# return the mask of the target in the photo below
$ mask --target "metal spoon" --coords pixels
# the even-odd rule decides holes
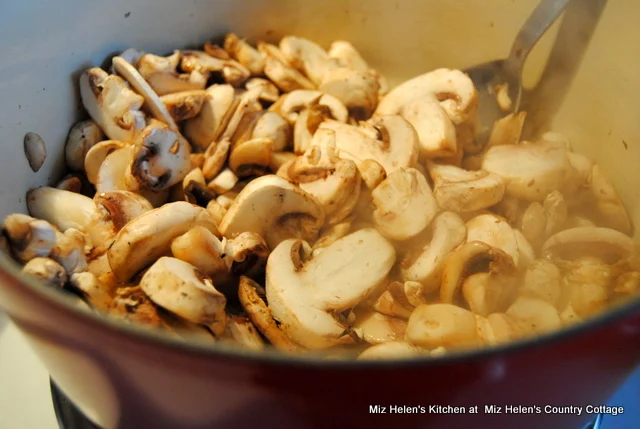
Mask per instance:
[[[541,37],[558,18],[571,0],[542,0],[525,23],[516,37],[509,55],[506,59],[493,61],[472,67],[465,70],[476,86],[478,93],[478,141],[482,143],[486,142],[495,121],[511,112],[518,112],[522,103],[522,73],[524,62],[531,51]],[[496,99],[496,85],[505,85],[512,103],[508,109],[502,110]]]

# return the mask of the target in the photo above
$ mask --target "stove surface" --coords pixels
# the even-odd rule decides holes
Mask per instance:
[[[31,429],[99,429],[78,412],[70,401],[56,388],[55,383],[51,382],[48,374],[23,337],[12,324],[8,323],[0,312],[0,428]],[[608,403],[610,405],[624,407],[624,413],[616,416],[605,415],[584,429],[638,429],[640,420],[640,367]]]

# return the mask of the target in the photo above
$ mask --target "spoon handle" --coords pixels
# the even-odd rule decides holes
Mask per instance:
[[[516,70],[520,70],[529,53],[533,48],[542,36],[561,14],[571,0],[542,0],[524,24],[517,36],[512,46],[510,54],[506,62]]]

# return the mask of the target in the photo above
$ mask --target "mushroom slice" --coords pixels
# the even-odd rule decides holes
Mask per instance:
[[[272,150],[275,152],[281,152],[291,147],[292,135],[292,131],[288,122],[281,116],[277,113],[268,111],[261,114],[259,118],[256,121],[252,131],[251,138],[267,138],[273,141]]]
[[[409,303],[404,294],[403,284],[400,282],[392,282],[387,288],[387,290],[380,295],[371,308],[379,313],[396,318],[404,319],[407,320],[415,307]],[[397,299],[395,291],[400,291],[402,296],[400,298],[402,299]]]
[[[189,144],[179,133],[162,124],[155,123],[146,127],[137,137],[135,143],[136,150],[130,172],[142,188],[154,191],[162,191],[182,181],[189,170],[191,165]]]
[[[260,93],[260,89],[254,89],[241,93],[237,98],[237,104],[232,112],[225,129],[223,130],[218,139],[223,139],[227,138],[231,139],[238,130],[241,125],[243,118],[254,113],[262,110],[262,106],[258,102],[258,98]]]
[[[605,176],[600,166],[596,164],[593,166],[591,174],[591,191],[595,199],[597,211],[599,212],[598,221],[602,226],[615,229],[625,234],[630,234],[632,230],[632,225],[626,210],[612,183]]]
[[[289,339],[289,337],[281,330],[276,322],[273,318],[271,312],[260,295],[260,291],[264,297],[264,289],[254,281],[247,277],[241,275],[238,290],[238,294],[240,303],[251,321],[272,345],[279,350],[289,352],[301,352],[302,348]]]
[[[345,67],[362,72],[369,70],[369,66],[362,56],[350,42],[341,40],[331,42],[331,44],[327,52],[328,56],[336,61],[340,66]]]
[[[378,344],[393,341],[403,340],[407,324],[406,320],[388,316],[375,311],[361,311],[355,310],[355,321],[353,325],[353,329],[360,334],[363,340],[371,344]]]
[[[179,259],[168,257],[161,257],[144,274],[140,282],[140,287],[154,303],[179,316],[191,322],[208,327],[214,335],[219,336],[223,334],[226,326],[226,315],[225,311],[226,299],[224,295],[217,290],[209,277],[199,272],[197,268]]]
[[[290,66],[271,56],[266,56],[265,61],[264,74],[283,92],[289,92],[300,89],[315,89],[315,85],[303,75]]]
[[[491,147],[501,145],[516,145],[520,140],[526,116],[526,112],[519,112],[517,113],[512,113],[500,119],[495,122],[490,136],[485,146],[485,150]]]
[[[321,84],[318,89],[327,94],[333,95],[341,101],[349,111],[349,114],[357,120],[366,120],[373,114],[378,102],[378,93],[380,88],[377,76],[373,73],[368,71],[364,72],[342,67],[329,70],[324,76]]]
[[[153,117],[167,124],[170,129],[177,131],[178,127],[160,98],[153,89],[134,67],[122,58],[117,56],[113,58],[113,65],[117,72],[127,80],[133,89],[144,97],[146,109],[151,113]]]
[[[419,141],[420,159],[424,160],[428,159],[452,157],[459,153],[460,149],[457,139],[455,126],[447,114],[443,109],[437,99],[433,98],[420,98],[406,104],[400,109],[399,114],[413,126],[417,133]]]
[[[348,110],[338,98],[320,91],[312,90],[295,90],[280,97],[276,103],[268,110],[276,112],[291,123],[295,123],[301,112],[313,105],[317,105],[326,106],[329,110],[331,118],[344,124],[348,118]]]
[[[358,164],[368,159],[372,159],[382,165],[388,175],[399,169],[416,166],[418,158],[418,139],[415,131],[411,125],[400,116],[381,116],[362,123],[359,127],[330,120],[324,121],[317,130],[327,129],[336,132],[336,146],[340,153],[341,158],[353,160]]]
[[[237,184],[239,179],[234,172],[230,168],[226,168],[219,173],[216,177],[207,184],[207,187],[212,190],[217,194],[222,194],[233,189]]]
[[[34,277],[48,284],[62,288],[66,284],[67,278],[66,271],[59,263],[52,259],[44,257],[35,257],[27,262],[21,270],[24,273]]]
[[[227,160],[231,146],[231,143],[229,139],[223,139],[218,142],[212,142],[205,153],[205,160],[202,169],[205,179],[210,180],[218,176],[222,170]]]
[[[56,228],[47,221],[38,219],[22,214],[11,214],[6,217],[4,221],[4,231],[8,240],[12,252],[20,262],[25,263],[32,259],[39,257],[48,257],[55,244],[57,236]]]
[[[197,116],[201,109],[207,96],[207,92],[203,90],[194,90],[190,91],[186,91],[169,94],[160,97],[160,99],[164,104],[167,110],[175,122],[180,122]]]
[[[235,316],[228,316],[225,335],[231,338],[236,343],[250,350],[264,350],[265,344],[262,338],[251,321],[247,317]]]
[[[405,336],[405,340],[411,344],[429,348],[444,347],[459,348],[479,345],[480,339],[478,335],[476,319],[472,312],[451,304],[427,304],[420,306],[413,311],[407,325]]]
[[[173,256],[192,265],[209,277],[216,279],[221,275],[225,277],[229,270],[228,266],[224,259],[224,244],[208,229],[202,226],[195,226],[184,234],[174,239],[171,243],[171,252]]]
[[[571,165],[564,149],[542,144],[521,144],[517,145],[502,145],[491,147],[484,156],[481,169],[502,177],[506,184],[506,195],[530,201],[541,201],[550,193],[555,190],[562,189],[572,169]]]
[[[472,311],[484,316],[492,312],[499,311],[506,308],[512,297],[515,285],[516,267],[511,257],[501,250],[479,241],[472,241],[461,246],[448,255],[443,268],[440,292],[440,298],[442,302],[456,304],[460,302],[459,294],[461,288],[465,299],[471,307]]]
[[[131,142],[135,136],[145,125],[145,116],[140,110],[144,102],[144,98],[132,91],[121,77],[108,74],[100,68],[92,68],[82,73],[79,84],[81,97],[83,105],[90,116],[109,139]]]
[[[225,250],[225,259],[230,267],[230,272],[235,276],[245,275],[250,278],[257,278],[263,276],[268,256],[269,256],[269,250],[264,240],[259,234],[252,232],[243,232],[235,237],[226,241]]]
[[[505,184],[501,177],[495,174],[482,171],[468,171],[461,168],[449,165],[441,165],[430,162],[426,164],[434,184],[434,195],[439,207],[444,210],[449,210],[459,212],[466,212],[480,210],[493,206],[501,201],[505,192]]]
[[[358,356],[358,360],[398,359],[416,357],[425,353],[421,349],[403,341],[390,341],[371,346],[364,351]]]
[[[571,308],[579,318],[585,318],[600,312],[606,308],[609,302],[611,286],[615,277],[614,273],[615,268],[599,258],[595,257],[583,257],[571,262],[567,264],[569,270],[564,279],[564,287],[567,291],[568,299],[567,307]]]
[[[466,122],[474,111],[477,104],[477,92],[469,76],[459,70],[440,68],[416,77],[407,81],[396,87],[381,99],[376,110],[376,115],[391,115],[399,113],[404,106],[418,99],[425,98],[437,99],[449,117],[456,125]]]
[[[387,237],[396,240],[407,240],[417,235],[427,227],[435,216],[438,208],[426,178],[415,169],[411,168],[404,168],[395,171],[388,175],[386,179],[372,191],[372,196],[375,209],[373,216],[373,220],[378,230]]]
[[[181,69],[190,72],[199,72],[206,75],[221,72],[225,81],[235,87],[240,86],[250,77],[251,73],[248,69],[238,62],[231,59],[225,54],[220,56],[221,49],[214,52],[210,49],[209,51],[217,56],[210,55],[205,51],[188,50],[182,51]]]
[[[86,235],[75,228],[69,228],[62,234],[57,234],[56,243],[52,249],[50,257],[63,266],[67,273],[82,272],[87,270],[88,266],[86,258]]]
[[[172,240],[187,232],[192,228],[199,225],[205,227],[215,235],[219,234],[215,223],[211,216],[205,209],[186,202],[173,202],[145,213],[130,222],[118,232],[112,245],[107,252],[109,263],[115,276],[122,282],[128,281],[137,273],[148,266],[159,257],[169,252]]]
[[[280,96],[280,93],[277,86],[274,83],[267,79],[261,78],[251,78],[245,83],[245,87],[247,90],[251,90],[255,88],[261,88],[260,96],[260,100],[267,103],[273,103],[277,101]]]
[[[229,168],[240,178],[263,175],[267,173],[271,158],[273,141],[268,138],[256,138],[239,144],[232,148],[229,157]]]
[[[313,245],[312,249],[315,250],[327,247],[339,239],[347,235],[351,230],[352,218],[348,218],[342,222],[334,224],[323,230],[323,231],[318,239]]]
[[[543,244],[541,254],[548,259],[557,258],[568,260],[572,260],[584,256],[595,256],[604,260],[610,263],[614,263],[620,260],[626,259],[637,252],[636,245],[632,238],[614,229],[597,227],[578,227],[561,231],[552,236]]]
[[[184,126],[184,135],[193,144],[201,150],[206,150],[212,142],[216,141],[226,127],[229,120],[237,105],[237,100],[235,100],[234,89],[231,85],[213,85],[206,90],[207,96],[197,116],[193,118],[186,120]]]
[[[421,286],[417,292],[420,297],[437,290],[440,286],[443,268],[447,255],[465,241],[466,235],[466,227],[460,216],[452,212],[443,212],[436,217],[432,225],[432,237],[429,243],[423,247],[407,254],[401,264],[401,272],[404,280],[419,282]]]
[[[104,135],[97,123],[92,120],[85,120],[77,123],[72,127],[68,135],[65,147],[65,159],[67,167],[73,171],[81,172],[85,172],[85,158],[89,150],[98,143],[104,140]]]
[[[293,134],[293,149],[296,154],[303,154],[313,144],[314,136],[320,124],[324,121],[330,118],[331,115],[328,107],[320,104],[313,104],[302,111],[295,122]]]
[[[503,313],[495,313],[488,316],[487,318],[493,334],[494,341],[499,344],[513,341],[533,335],[535,332],[532,328],[532,326],[511,315]]]
[[[302,72],[313,82],[315,86],[320,86],[326,74],[332,69],[337,67],[337,62],[329,57],[325,50],[315,43],[307,39],[291,36],[287,36],[280,39],[279,47],[282,54],[287,60],[290,65]]]
[[[221,234],[230,239],[243,232],[254,232],[265,238],[270,249],[274,249],[281,241],[290,238],[300,238],[308,240],[314,239],[324,222],[325,216],[320,202],[314,197],[278,176],[272,175],[266,175],[251,181],[237,196],[232,203],[219,226]]]
[[[250,71],[252,75],[261,75],[263,72],[265,64],[264,58],[259,51],[233,33],[227,33],[224,42],[224,48],[227,53]]]
[[[103,162],[107,156],[116,150],[126,147],[128,143],[114,140],[105,140],[94,145],[88,150],[83,159],[83,169],[86,173],[86,177],[90,183],[96,185],[98,182],[98,172]]]
[[[545,237],[546,225],[547,220],[544,208],[539,202],[532,202],[523,213],[520,230],[527,240],[528,239],[537,249],[541,245]]]
[[[114,305],[112,295],[112,291],[109,286],[99,281],[97,277],[90,272],[77,272],[69,275],[69,283],[75,290],[79,291],[90,304],[97,309],[106,310]]]
[[[36,218],[45,220],[54,225],[63,232],[70,228],[74,228],[86,232],[86,228],[93,223],[96,212],[96,207],[92,199],[86,196],[72,192],[49,187],[38,187],[27,192],[27,206],[30,214]]]
[[[532,329],[540,334],[556,330],[562,326],[562,322],[559,314],[557,310],[552,304],[547,301],[537,297],[520,296],[515,300],[505,313],[511,315],[525,323],[531,325]]]
[[[205,89],[208,76],[196,71],[186,74],[178,74],[177,69],[183,56],[180,51],[175,51],[172,55],[165,57],[158,56],[151,54],[142,55],[135,66],[137,67],[139,73],[149,84],[152,89],[160,96],[175,92]],[[114,65],[114,69],[120,74],[119,70]]]
[[[309,245],[301,240],[289,239],[282,242],[273,250],[268,259],[266,271],[266,295],[272,315],[280,324],[281,329],[295,342],[312,349],[321,349],[354,341],[348,334],[351,329],[339,320],[338,314],[353,307],[366,298],[385,280],[395,261],[395,248],[373,228],[359,230],[342,238],[312,257]]]
[[[514,231],[508,223],[503,219],[492,214],[482,214],[473,218],[466,223],[467,233],[467,242],[479,241],[501,250],[508,254],[512,259],[516,266],[520,266],[520,253],[517,239]]]
[[[563,228],[568,218],[568,207],[563,195],[560,191],[555,190],[547,195],[544,200],[543,207],[545,214],[545,237],[547,237]]]

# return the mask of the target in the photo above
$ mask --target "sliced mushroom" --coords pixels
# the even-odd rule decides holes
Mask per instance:
[[[315,43],[307,39],[291,36],[287,36],[280,39],[279,47],[282,54],[287,60],[290,65],[302,72],[313,82],[315,86],[320,86],[326,74],[333,68],[337,67],[337,62],[330,58],[324,49]]]
[[[570,265],[571,269],[564,279],[564,286],[567,290],[569,299],[568,304],[578,317],[583,318],[589,317],[602,311],[607,307],[610,297],[610,289],[614,279],[614,271],[613,267],[605,263],[602,259],[591,257],[584,257],[573,261]]]
[[[151,264],[159,257],[169,252],[172,240],[185,233],[195,226],[203,226],[217,236],[218,231],[215,223],[211,216],[205,209],[186,202],[173,202],[145,213],[130,222],[118,232],[113,243],[107,252],[109,263],[113,272],[120,281],[125,282],[129,280],[137,273]]]
[[[92,120],[85,120],[77,123],[72,127],[68,135],[65,147],[65,159],[67,167],[74,171],[81,172],[85,172],[85,159],[88,152],[92,148],[98,143],[104,140],[104,135],[97,123]]]
[[[496,121],[493,126],[489,139],[485,146],[485,150],[497,145],[514,145],[520,142],[523,127],[526,116],[526,112],[519,112],[517,113],[512,113]]]
[[[277,86],[274,83],[267,79],[261,78],[251,78],[246,82],[245,87],[248,91],[255,88],[261,88],[260,96],[260,100],[267,103],[273,103],[277,101],[280,96],[280,93]]]
[[[546,223],[547,221],[545,211],[542,205],[538,202],[532,202],[524,212],[521,222],[521,230],[523,235],[537,248],[542,244],[546,235]]]
[[[270,310],[282,329],[292,340],[309,348],[319,349],[338,344],[349,343],[354,340],[348,335],[349,327],[337,319],[337,314],[353,307],[368,296],[386,277],[395,262],[395,251],[392,245],[373,229],[363,229],[338,240],[310,259],[311,249],[306,242],[294,239],[285,240],[272,251],[267,263],[266,294]]]
[[[403,340],[407,326],[407,321],[379,313],[375,311],[365,310],[367,311],[355,311],[355,321],[353,325],[354,330],[360,333],[362,339],[371,344],[378,344],[393,341]]]
[[[83,169],[86,173],[86,176],[89,182],[94,185],[98,183],[98,173],[102,164],[108,155],[112,153],[116,150],[121,149],[127,146],[128,143],[114,140],[106,140],[96,144],[89,149],[83,159]]]
[[[515,292],[515,283],[517,271],[512,258],[501,250],[479,241],[471,241],[460,247],[448,255],[443,268],[440,292],[441,302],[457,304],[461,301],[458,294],[461,292],[473,312],[485,316],[493,312],[504,311],[512,299]]]
[[[228,316],[225,335],[231,338],[235,343],[240,345],[246,349],[259,351],[264,350],[265,346],[264,341],[253,324],[248,318],[239,316]]]
[[[276,112],[271,112],[267,111],[260,115],[253,128],[251,138],[267,138],[273,140],[273,145],[272,150],[275,152],[281,152],[291,147],[292,135],[292,131],[288,122]]]
[[[209,52],[216,55],[215,56],[203,51],[188,50],[182,51],[181,68],[186,71],[191,72],[199,72],[206,75],[213,73],[221,73],[225,81],[235,87],[241,86],[250,76],[251,72],[240,63],[229,58],[226,54],[220,56],[221,49],[214,52],[210,48]]]
[[[211,279],[200,272],[193,266],[179,259],[168,257],[161,257],[146,271],[141,280],[140,287],[154,303],[179,316],[193,323],[206,326],[212,331],[214,335],[219,336],[223,334],[226,326],[226,298],[215,287]]]
[[[624,300],[631,299],[637,295],[640,291],[640,272],[636,271],[631,271],[622,274],[617,277],[614,284],[613,292],[618,300]]]
[[[83,105],[91,117],[109,139],[131,142],[135,136],[145,125],[145,116],[140,110],[144,102],[144,98],[132,91],[121,77],[108,74],[100,68],[92,68],[82,73],[80,80],[80,93]]]
[[[544,200],[543,207],[545,214],[545,237],[547,237],[563,228],[568,218],[568,208],[564,198],[560,191],[555,190],[547,195]]]
[[[421,287],[415,292],[420,296],[435,291],[440,287],[442,272],[447,255],[466,240],[466,228],[464,222],[455,212],[443,212],[436,217],[432,224],[432,237],[429,243],[421,248],[407,254],[401,264],[401,271],[403,280],[419,282]]]
[[[493,334],[494,341],[499,344],[517,340],[523,338],[533,335],[535,332],[530,324],[528,324],[511,315],[503,313],[495,313],[488,316],[487,318]]]
[[[492,214],[482,214],[473,218],[466,223],[467,233],[467,242],[479,241],[501,250],[508,254],[512,259],[516,266],[520,266],[520,252],[517,239],[514,231],[505,220]]]
[[[221,224],[222,219],[226,213],[226,209],[219,204],[216,199],[212,199],[207,205],[206,209],[212,217],[217,225]]]
[[[273,141],[268,138],[255,138],[239,144],[232,148],[229,157],[229,168],[240,178],[263,175],[267,173],[271,158]]]
[[[352,218],[347,218],[342,222],[331,225],[322,231],[317,241],[313,244],[312,248],[314,251],[322,248],[327,247],[339,239],[347,235],[351,230]]]
[[[404,339],[411,344],[429,348],[434,348],[442,346],[448,348],[460,348],[478,345],[480,341],[477,331],[476,319],[473,314],[469,311],[451,304],[430,304],[422,305],[415,309],[408,322]]]
[[[233,189],[237,184],[239,179],[234,172],[230,168],[226,168],[219,173],[216,177],[207,184],[207,187],[213,191],[218,194],[222,194]]]
[[[428,97],[413,100],[402,107],[398,113],[413,126],[417,133],[419,141],[420,159],[422,160],[451,157],[455,156],[460,150],[457,140],[455,126],[437,99]]]
[[[482,171],[469,171],[450,165],[440,165],[431,162],[427,164],[430,176],[434,183],[434,195],[439,207],[444,210],[449,210],[459,212],[466,212],[480,210],[493,206],[501,201],[505,192],[505,184],[501,177],[495,174]]]
[[[636,245],[633,239],[618,231],[610,228],[590,227],[578,227],[560,231],[548,239],[542,246],[541,254],[549,259],[554,258],[560,258],[566,260],[572,260],[584,256],[596,256],[610,263],[614,263],[620,260],[628,258],[636,252]]]
[[[271,56],[266,56],[265,61],[264,74],[283,92],[289,92],[301,89],[315,89],[315,85],[308,79],[298,71],[279,60]]]
[[[38,279],[44,282],[61,288],[66,284],[67,278],[66,271],[59,263],[52,259],[44,257],[35,257],[27,262],[22,269],[22,272]]]
[[[396,359],[408,358],[420,356],[424,353],[421,349],[403,341],[391,341],[383,343],[376,344],[368,348],[358,356],[358,360]]]
[[[160,97],[160,98],[168,112],[175,122],[180,122],[197,116],[201,110],[208,93],[203,90],[192,90],[168,94]]]
[[[62,234],[57,234],[56,243],[52,249],[50,257],[61,265],[69,275],[76,272],[82,272],[88,270],[88,265],[86,257],[86,235],[80,231],[74,228],[69,228]]]
[[[349,42],[341,40],[332,42],[327,52],[330,58],[334,59],[339,66],[355,70],[363,73],[367,72],[375,75],[378,81],[379,90],[378,91],[381,96],[388,92],[388,84],[384,76],[369,67],[367,63],[354,46]]]
[[[235,276],[243,275],[253,279],[263,277],[265,268],[269,254],[269,250],[266,243],[259,234],[252,232],[243,232],[235,237],[226,241],[224,250],[225,254],[225,259],[230,268],[231,274]]]
[[[202,226],[195,226],[184,234],[174,239],[171,243],[171,252],[173,256],[192,265],[205,274],[217,281],[218,276],[226,276],[229,270],[229,265],[224,261],[225,246],[209,229]]]
[[[393,290],[402,290],[402,295],[404,295],[403,284],[400,282],[394,282],[388,286],[386,291],[381,295],[377,299],[372,307],[376,312],[393,317],[407,320],[410,316],[415,307],[408,302],[406,302],[406,296],[402,296],[403,300],[398,300],[394,294]]]
[[[256,49],[233,33],[227,33],[224,42],[224,48],[227,53],[246,68],[254,75],[261,75],[264,69],[265,63],[264,57]]]
[[[69,282],[73,288],[80,292],[91,305],[97,309],[104,310],[108,309],[113,306],[113,291],[106,285],[98,280],[96,276],[90,272],[77,272],[79,273],[74,273],[69,276]]]
[[[177,69],[182,58],[180,51],[174,51],[173,54],[167,57],[162,57],[150,54],[146,54],[140,57],[139,61],[135,64],[139,72],[159,96],[177,92],[205,89],[207,81],[207,76],[197,71],[186,74],[178,74]],[[115,70],[119,73],[118,69]]]
[[[48,257],[55,244],[57,236],[57,232],[55,227],[45,220],[41,220],[22,214],[13,214],[7,216],[4,221],[4,230],[12,252],[20,262],[25,263],[32,259],[39,257]]]
[[[325,216],[321,204],[314,197],[276,175],[266,175],[251,181],[238,195],[232,203],[219,226],[221,234],[229,239],[243,232],[254,232],[265,238],[270,249],[274,249],[282,241],[289,238],[300,238],[304,240],[314,239],[324,222]]]
[[[332,119],[344,123],[348,120],[348,111],[344,104],[337,98],[331,95],[315,90],[295,90],[280,97],[276,103],[269,108],[269,110],[278,113],[291,123],[295,123],[299,117],[300,113],[311,106],[316,104],[322,106],[326,106],[329,110]]]
[[[373,219],[377,229],[386,237],[396,240],[407,240],[417,235],[427,227],[435,216],[438,209],[437,204],[425,177],[413,168],[406,168],[397,170],[388,175],[386,179],[372,191],[372,197],[375,208]]]
[[[184,127],[184,135],[193,144],[201,150],[206,150],[212,142],[216,141],[226,127],[237,105],[234,94],[234,88],[230,85],[213,85],[206,90],[207,96],[197,116],[186,121]]]
[[[511,315],[525,323],[530,324],[533,330],[540,334],[558,329],[563,325],[559,314],[556,308],[549,302],[538,297],[520,296],[515,300],[505,313]]]
[[[319,104],[313,104],[302,111],[295,123],[293,133],[293,149],[296,154],[302,154],[312,146],[314,138],[320,124],[331,117],[329,108],[327,106]]]
[[[369,71],[362,72],[354,69],[341,67],[330,69],[323,77],[319,90],[327,94],[333,95],[341,101],[348,110],[350,115],[358,120],[366,120],[373,114],[378,102],[378,95],[380,87],[377,75]]]
[[[550,192],[563,188],[572,168],[564,149],[541,144],[521,144],[517,145],[503,145],[491,147],[484,156],[482,164],[482,169],[489,172],[494,173],[503,178],[506,183],[506,195],[530,201],[542,201]]]
[[[202,169],[204,176],[206,180],[211,180],[218,176],[227,160],[231,146],[229,139],[224,139],[218,142],[212,142],[205,153],[205,160]]]
[[[246,312],[250,320],[269,341],[274,347],[282,351],[291,352],[298,352],[303,351],[301,347],[293,342],[279,327],[261,296],[259,290],[264,297],[264,289],[254,281],[245,276],[241,276],[238,288],[238,294],[241,305]]]
[[[323,122],[317,130],[327,129],[336,132],[336,146],[339,150],[341,158],[353,160],[358,164],[368,159],[372,159],[384,167],[386,174],[388,175],[399,169],[416,166],[418,156],[418,144],[416,132],[409,123],[399,116],[375,117],[358,127],[331,120]]]
[[[630,234],[632,230],[631,222],[624,205],[618,195],[614,187],[604,174],[600,166],[596,164],[593,166],[591,174],[591,191],[596,202],[596,208],[598,212],[598,223],[602,226],[615,229],[625,234]]]

